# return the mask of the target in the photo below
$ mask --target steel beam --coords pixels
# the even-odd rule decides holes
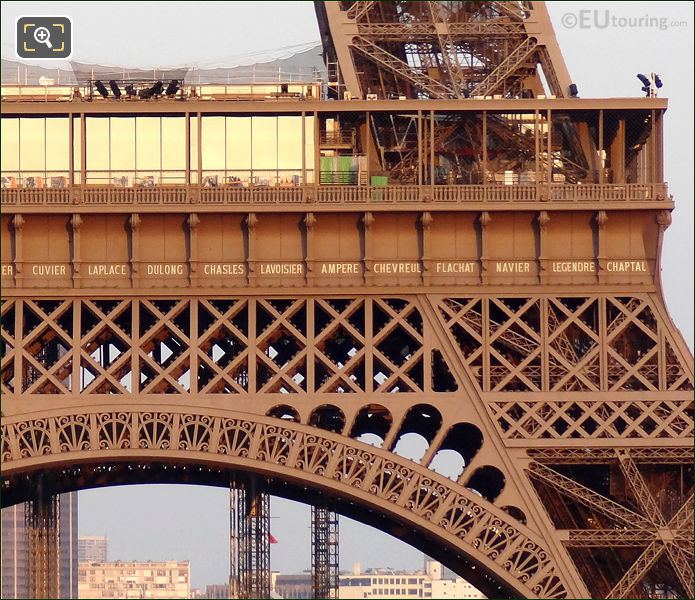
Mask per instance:
[[[327,599],[338,598],[339,578],[339,522],[337,513],[323,507],[311,506],[311,513],[312,575],[312,586],[313,598],[320,599]]]

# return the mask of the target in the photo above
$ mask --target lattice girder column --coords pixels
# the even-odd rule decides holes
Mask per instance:
[[[27,568],[29,597],[40,599],[60,598],[60,510],[59,496],[51,491],[43,476],[39,474],[36,484],[35,493],[33,499],[26,503],[25,514],[25,520],[27,540]]]

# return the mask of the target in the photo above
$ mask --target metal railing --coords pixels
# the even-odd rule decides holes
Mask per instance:
[[[197,185],[159,185],[152,187],[123,187],[94,185],[76,186],[64,188],[2,188],[1,206],[46,206],[78,204],[100,206],[143,205],[176,205],[199,204],[205,205],[274,204],[329,204],[410,203],[475,204],[548,202],[557,203],[636,202],[668,201],[669,197],[666,183],[649,184],[587,184],[473,185],[442,185],[438,186],[394,185],[384,187],[363,185],[321,185],[237,187],[223,186],[208,188]]]

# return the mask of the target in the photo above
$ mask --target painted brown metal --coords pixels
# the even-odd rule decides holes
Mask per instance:
[[[471,3],[481,20],[442,17],[442,7],[414,2],[410,31],[390,17],[391,3],[323,3],[317,8],[327,53],[335,52],[348,90],[361,97],[364,76],[380,76],[378,95],[416,85],[447,86],[452,99],[255,102],[202,101],[92,102],[6,102],[3,117],[71,115],[69,184],[63,188],[2,188],[2,283],[3,503],[29,500],[31,483],[40,471],[54,478],[55,491],[129,481],[197,481],[228,486],[230,473],[254,475],[262,490],[307,500],[305,488],[326,496],[325,504],[396,535],[459,571],[490,597],[692,597],[693,358],[666,311],[659,282],[661,248],[673,204],[662,176],[662,99],[516,98],[524,88],[539,94],[538,64],[558,97],[569,83],[541,3]],[[202,141],[192,142],[192,126],[215,114],[313,117],[315,157],[302,158],[301,184],[290,186],[203,186]],[[185,184],[125,187],[88,183],[86,117],[134,114],[187,116]],[[365,153],[368,175],[391,176],[386,187],[359,180],[349,185],[307,180],[307,171],[317,170],[323,142],[326,153]],[[413,41],[441,45],[441,63],[425,74],[406,74],[395,47]],[[418,463],[394,452],[409,433],[423,436],[428,448]],[[458,46],[485,53],[486,68],[467,81]],[[448,479],[435,471],[440,451],[457,451],[464,467]],[[503,99],[456,99],[468,85],[499,86]],[[383,65],[383,72],[353,68],[358,54]],[[442,163],[454,171],[464,162],[455,182],[440,176]],[[369,432],[383,440],[379,449],[358,440]],[[338,136],[326,126],[329,119],[342,122]]]

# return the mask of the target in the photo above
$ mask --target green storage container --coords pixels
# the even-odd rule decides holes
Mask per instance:
[[[388,176],[376,176],[372,175],[371,178],[371,187],[383,188],[387,187],[388,183]],[[385,190],[377,189],[373,189],[371,193],[371,197],[373,201],[380,201],[384,200],[384,196]]]

